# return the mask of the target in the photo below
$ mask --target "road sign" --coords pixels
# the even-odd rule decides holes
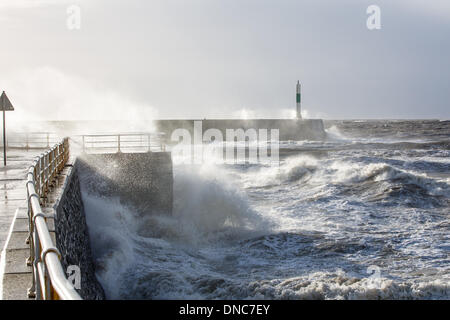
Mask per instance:
[[[3,136],[4,156],[4,166],[6,166],[6,135],[5,116],[5,111],[12,111],[15,109],[14,108],[4,91],[3,91],[1,96],[0,97],[0,110],[3,111]]]
[[[5,93],[4,90],[0,98],[0,110],[3,111],[14,111],[14,108],[9,99]]]

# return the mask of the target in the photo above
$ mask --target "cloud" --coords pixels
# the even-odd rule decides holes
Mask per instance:
[[[439,18],[446,18],[446,19],[450,18],[450,1],[446,0],[435,0],[431,1],[415,0],[408,0],[406,1],[404,0],[399,2],[394,2],[390,1],[389,4],[392,5],[396,5],[396,4],[400,6],[404,9],[416,12],[420,15],[426,15]]]
[[[53,5],[60,5],[70,3],[70,1],[66,0],[2,0],[0,3],[0,8],[4,9],[5,8],[32,8],[48,6]]]
[[[171,0],[142,1],[96,0],[57,0],[0,0],[1,6],[24,7],[41,6],[30,10],[14,9],[0,11],[0,20],[7,19],[7,23],[0,22],[0,35],[8,49],[0,51],[0,89],[17,91],[17,110],[36,104],[31,98],[19,106],[19,99],[29,90],[43,86],[43,94],[33,93],[41,101],[48,99],[47,105],[59,105],[47,117],[66,118],[66,113],[71,117],[100,117],[102,105],[132,105],[125,117],[140,118],[141,112],[132,106],[152,109],[145,102],[150,102],[159,108],[161,116],[166,118],[217,117],[291,117],[295,111],[295,83],[299,78],[304,84],[304,104],[310,118],[324,113],[337,118],[363,118],[448,117],[449,75],[443,71],[449,66],[450,47],[448,43],[450,17],[450,0],[434,1],[410,0],[362,2],[358,0],[327,1],[261,0],[193,1]],[[82,30],[73,31],[67,29],[64,5],[79,4],[82,9]],[[366,7],[373,2],[382,8],[382,30],[371,32],[366,28]],[[86,115],[74,109],[83,107],[83,100],[94,108]],[[115,110],[111,115],[105,111],[105,117],[121,117]],[[53,90],[47,86],[68,90],[67,94]],[[29,67],[19,76],[18,66]],[[67,74],[67,70],[74,70],[78,76]]]
[[[23,69],[3,78],[4,84],[3,88],[7,93],[16,109],[9,117],[16,121],[51,120],[114,120],[133,121],[134,123],[145,122],[154,118],[156,113],[154,108],[147,104],[137,102],[120,91],[112,90],[92,81],[72,75],[68,75],[57,69],[50,67],[41,67],[33,69]]]

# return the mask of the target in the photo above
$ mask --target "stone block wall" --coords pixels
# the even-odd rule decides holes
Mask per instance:
[[[79,169],[79,162],[76,160],[66,179],[60,199],[55,205],[55,225],[56,245],[61,254],[61,261],[65,271],[71,264],[80,267],[81,285],[77,291],[83,299],[96,300],[106,298],[103,289],[96,278],[86,221],[84,208],[82,200],[78,173]]]

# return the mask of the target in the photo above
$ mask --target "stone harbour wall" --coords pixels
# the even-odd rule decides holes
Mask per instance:
[[[170,152],[147,152],[145,153],[125,153],[103,154],[88,154],[79,159],[81,172],[82,190],[89,193],[99,195],[103,197],[119,197],[121,202],[134,209],[143,215],[150,215],[154,213],[171,215],[173,203],[173,172],[171,154]]]
[[[82,298],[92,300],[105,298],[104,290],[94,274],[96,266],[90,240],[85,209],[82,196],[86,192],[105,197],[119,197],[121,202],[136,209],[143,216],[158,214],[172,214],[173,198],[173,178],[171,154],[167,152],[150,152],[146,153],[123,153],[90,155],[84,154],[76,159],[66,178],[61,195],[55,206],[55,225],[56,245],[61,254],[61,260],[64,270],[68,270],[69,266],[74,265],[79,267],[81,275],[81,284],[80,289],[76,288]]]
[[[94,300],[104,299],[105,295],[102,287],[96,278],[88,231],[81,194],[79,178],[79,161],[76,159],[71,170],[66,179],[60,199],[55,205],[55,225],[56,245],[61,254],[61,260],[64,270],[68,270],[69,266],[74,265],[79,267],[81,279],[80,287],[77,291],[83,299]]]

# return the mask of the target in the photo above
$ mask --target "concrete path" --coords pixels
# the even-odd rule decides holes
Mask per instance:
[[[32,271],[30,266],[27,266],[26,261],[30,254],[29,246],[26,242],[29,233],[25,183],[26,173],[35,158],[47,149],[34,149],[29,151],[23,150],[16,150],[8,154],[8,160],[7,167],[0,166],[0,242],[1,246],[0,269],[0,299],[9,300],[24,300],[28,299],[27,290],[31,287],[32,281]],[[67,165],[58,176],[48,195],[48,200],[47,205],[42,207],[42,212],[48,215],[47,224],[53,241],[55,244],[54,223],[53,217],[54,213],[53,206],[60,195],[68,170]]]
[[[36,156],[40,155],[46,149],[33,149],[31,150],[14,150],[8,151],[7,166],[3,166],[3,159],[1,159],[0,170],[0,250],[3,250],[14,215],[19,206],[23,205],[26,200],[26,192],[25,185],[26,173]]]
[[[26,201],[26,192],[25,185],[26,173],[36,156],[37,156],[46,150],[44,149],[18,150],[8,150],[7,166],[3,166],[3,159],[1,159],[0,170],[0,249],[1,253],[0,260],[0,273],[4,272],[6,259],[4,248],[9,235],[12,223],[17,212],[21,212],[20,226],[15,226],[23,229],[21,235],[23,239],[14,245],[19,245],[23,248],[21,251],[29,251],[25,242],[28,231]],[[14,282],[14,287],[28,287],[31,282],[31,276],[28,274],[25,280],[17,278]],[[26,268],[25,259],[12,259],[19,261],[17,267]],[[0,291],[3,291],[3,274],[0,274],[0,287]],[[22,290],[20,297],[26,299],[26,291]],[[26,283],[19,284],[21,281]],[[16,253],[20,251],[13,251]]]

